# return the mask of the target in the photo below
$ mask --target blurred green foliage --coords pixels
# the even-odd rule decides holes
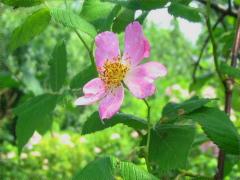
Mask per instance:
[[[131,161],[146,170],[145,162],[140,144],[139,133],[131,128],[124,125],[119,125],[85,136],[81,136],[81,131],[84,123],[91,114],[97,110],[97,105],[86,107],[74,107],[73,102],[81,93],[81,86],[85,83],[71,80],[79,73],[91,65],[91,61],[87,50],[72,29],[76,25],[82,27],[79,19],[72,24],[65,24],[68,28],[61,25],[65,23],[64,18],[55,20],[37,37],[10,53],[9,45],[13,30],[39,7],[23,8],[11,8],[0,3],[0,28],[0,49],[0,159],[0,179],[69,179],[80,169],[87,165],[91,161],[103,155],[113,155],[122,160]],[[214,69],[212,58],[212,47],[208,44],[204,53],[194,82],[192,75],[193,70],[206,36],[206,31],[204,27],[196,45],[191,44],[181,33],[177,19],[173,19],[170,29],[162,29],[146,20],[144,24],[144,32],[151,45],[151,53],[150,60],[155,60],[164,64],[168,69],[168,75],[164,78],[156,81],[157,91],[155,95],[149,98],[149,103],[152,108],[151,115],[153,123],[160,120],[163,107],[169,102],[180,102],[189,98],[194,95],[220,99],[214,103],[223,108],[224,95],[223,88],[219,82]],[[19,157],[16,145],[16,134],[15,130],[17,118],[12,112],[14,108],[32,97],[51,92],[51,84],[48,83],[50,67],[49,61],[52,57],[52,53],[57,43],[62,41],[66,43],[67,59],[67,75],[61,91],[65,96],[59,102],[53,114],[53,123],[51,129],[43,136],[35,133],[24,149]],[[201,128],[197,125],[196,136],[188,159],[187,166],[184,170],[188,170],[195,174],[214,176],[217,162],[216,157],[216,146],[211,143],[207,137],[203,136]],[[233,35],[236,19],[227,15],[223,25],[216,28],[214,34],[217,40],[219,49],[219,58],[222,62],[229,58],[231,46],[233,42]],[[146,107],[143,101],[135,98],[127,91],[121,111],[145,119],[147,115]],[[238,158],[228,155],[226,161],[226,179],[236,179],[240,177],[240,164]],[[83,17],[96,25],[98,32],[110,27],[107,20],[101,30],[98,19],[90,13],[82,10]],[[82,3],[78,1],[72,1],[67,5],[72,7],[76,17],[80,12]],[[240,95],[238,85],[234,93],[234,110],[239,110]],[[232,119],[239,132],[240,126],[240,112],[233,111]],[[65,5],[63,1],[50,1],[47,6],[64,9]],[[118,13],[118,5],[110,4],[103,14]],[[202,21],[198,10],[192,18],[187,12],[187,19],[195,21]],[[122,28],[114,31],[121,32],[127,24],[126,22],[114,22]],[[175,170],[169,173],[169,177],[176,177],[180,170]],[[124,33],[119,34],[121,48],[123,48]],[[119,11],[123,13],[116,18],[121,20],[126,17],[125,11]],[[132,5],[124,3],[124,7],[130,7],[132,14]],[[211,21],[215,21],[218,17],[214,16]],[[178,16],[179,11],[171,13]],[[101,8],[96,13],[101,15]],[[86,76],[83,81],[90,78]],[[128,21],[133,21],[131,16]],[[84,74],[91,71],[85,70]],[[109,11],[115,7],[115,11]],[[191,11],[196,8],[187,9]],[[143,5],[139,5],[140,10]],[[89,42],[93,42],[90,37]]]

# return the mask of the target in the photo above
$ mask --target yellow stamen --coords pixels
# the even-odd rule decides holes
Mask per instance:
[[[107,88],[117,87],[121,85],[121,81],[123,80],[125,76],[127,71],[129,70],[129,66],[121,63],[120,60],[120,56],[112,61],[107,60],[104,65],[102,70],[99,75],[101,79],[105,82]]]

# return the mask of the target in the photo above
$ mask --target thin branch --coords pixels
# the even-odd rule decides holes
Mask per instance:
[[[207,46],[208,43],[210,39],[210,36],[208,35],[204,42],[202,47],[200,51],[200,53],[198,57],[198,59],[194,65],[194,66],[192,77],[194,83],[196,80],[196,73],[198,68],[203,55],[204,51]],[[223,21],[223,20],[225,16],[225,14],[222,14],[217,20],[215,24],[213,25],[212,30],[214,31],[218,24]]]
[[[213,33],[212,26],[211,28],[210,15],[211,8],[210,5],[210,0],[208,0],[207,9],[207,15],[205,16],[206,20],[207,27],[209,34],[210,39],[212,44],[213,52],[213,58],[216,71],[219,78],[222,83],[223,81],[222,75],[219,68],[218,60],[217,47],[217,46]]]
[[[223,14],[235,17],[237,18],[237,11],[236,9],[232,9],[232,7],[230,11],[230,9],[223,6],[219,4],[213,3],[210,4],[210,5],[212,9],[216,10],[215,11],[220,13]],[[205,5],[207,5],[207,0],[194,0],[201,3]]]

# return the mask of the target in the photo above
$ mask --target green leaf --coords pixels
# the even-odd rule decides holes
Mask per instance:
[[[91,66],[88,67],[84,69],[79,73],[73,77],[70,83],[70,88],[73,89],[78,89],[83,87],[86,83],[92,79],[97,77],[96,69]]]
[[[7,5],[12,6],[15,8],[22,7],[29,7],[41,4],[43,1],[41,0],[0,0],[1,3],[2,1],[2,3]]]
[[[51,14],[55,21],[67,27],[72,28],[75,30],[79,30],[84,33],[85,33],[90,36],[90,37],[95,38],[95,37],[97,33],[94,27],[94,26],[84,19],[78,15],[73,12],[69,10],[64,10],[55,8],[50,10]]]
[[[10,74],[1,72],[0,75],[0,89],[5,88],[11,88],[18,87],[19,85],[19,84]]]
[[[96,28],[98,32],[107,31],[105,30],[110,30],[110,28],[114,18],[116,17],[118,13],[121,8],[120,6],[105,2],[101,2],[100,0],[86,0],[88,1],[84,1],[81,11],[80,15],[88,21],[92,23]]]
[[[221,72],[229,77],[233,78],[240,79],[240,70],[236,68],[230,66],[224,62],[221,62],[220,66],[219,68]]]
[[[50,114],[51,114],[55,107],[58,99],[58,95],[47,94],[43,94],[32,98],[24,103],[19,105],[18,107],[14,109],[14,115],[15,113],[18,117],[16,128],[16,132],[19,152],[21,152],[21,151],[23,147],[28,141],[34,132],[36,130],[38,130],[43,133],[42,126],[49,127],[44,125],[44,124],[48,124],[48,121],[47,123],[45,122]]]
[[[188,155],[192,145],[194,138],[195,133],[194,131],[194,127],[189,125],[160,125],[155,127],[155,129],[151,131],[151,137],[149,151],[149,159],[151,164],[156,166],[160,173],[166,173],[171,170],[180,168],[184,168],[186,164]]]
[[[165,6],[167,4],[168,0],[130,0],[132,1],[126,0],[100,0],[103,2],[109,2],[113,3],[118,4],[125,7],[129,9],[138,10],[138,9],[145,10],[151,10],[161,8]]]
[[[123,9],[121,12],[114,21],[112,29],[114,33],[115,32],[118,33],[123,32],[128,24],[134,21],[134,19],[135,11],[134,11],[130,9]]]
[[[197,97],[194,97],[186,101],[179,104],[171,103],[169,103],[163,108],[161,122],[164,123],[169,123],[179,119],[180,117],[181,119],[183,115],[186,115],[202,107],[213,100],[214,99],[201,99]]]
[[[145,179],[150,180],[157,180],[157,178],[142,169],[134,164],[129,162],[122,162],[117,159],[113,157],[102,157],[98,159],[89,163],[86,167],[75,175],[73,179],[76,180],[81,180],[98,179],[105,180],[121,179],[128,180],[141,180]]]
[[[194,8],[180,3],[172,2],[170,6],[168,8],[168,12],[172,15],[176,17],[180,17],[185,19],[189,21],[196,22],[197,22],[201,21],[201,17],[197,8]]]
[[[10,51],[12,51],[19,47],[24,45],[26,44],[36,36],[38,35],[45,30],[49,23],[51,18],[50,14],[48,9],[44,8],[35,12],[25,20],[23,24],[18,27],[14,30],[10,40],[10,44],[9,45]]]
[[[112,127],[120,123],[128,126],[137,130],[146,129],[147,129],[147,125],[146,121],[143,120],[134,116],[121,113],[119,113],[110,119],[102,122],[99,116],[98,112],[94,112],[87,120],[84,124],[82,130],[82,135],[88,134],[103,130],[107,128]]]
[[[199,123],[207,136],[226,153],[233,154],[239,154],[240,152],[240,139],[237,130],[229,118],[226,113],[216,108],[212,108],[202,107],[202,108],[186,116],[186,118],[192,119],[193,120]]]
[[[67,58],[66,47],[64,42],[61,42],[56,45],[52,54],[52,58],[49,62],[50,68],[50,84],[53,91],[58,91],[63,85],[66,78],[67,70]]]
[[[130,162],[121,162],[117,165],[119,165],[119,169],[117,175],[118,173],[117,177],[120,177],[124,179],[125,180],[155,180],[159,179],[150,174],[146,171],[134,164]]]

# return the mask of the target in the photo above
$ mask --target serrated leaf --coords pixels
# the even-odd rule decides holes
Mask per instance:
[[[240,81],[240,69],[236,68],[230,66],[224,62],[221,62],[220,66],[219,67],[219,68],[221,72],[229,77],[239,79]]]
[[[163,174],[175,169],[182,168],[184,168],[186,164],[188,155],[192,145],[194,138],[195,133],[194,131],[194,127],[189,125],[160,125],[155,128],[155,129],[151,131],[151,137],[149,151],[149,159],[151,164],[156,166],[159,171]]]
[[[6,73],[2,73],[4,72],[0,73],[0,89],[5,88],[12,88],[17,87],[19,86],[19,82],[16,82],[18,81],[14,79],[10,74]]]
[[[24,103],[19,105],[19,106],[14,109],[14,113],[18,118],[16,127],[16,131],[18,146],[19,151],[20,153],[23,147],[28,141],[34,132],[35,130],[42,129],[43,124],[42,124],[46,119],[51,114],[55,107],[58,99],[58,95],[48,94],[42,94],[44,95],[37,96],[32,98]]]
[[[129,162],[122,162],[117,159],[114,157],[102,157],[98,159],[89,163],[86,167],[75,175],[73,179],[76,180],[81,180],[98,179],[105,180],[121,179],[128,180],[140,180],[144,179],[151,180],[157,180],[157,178],[142,169],[134,164]]]
[[[88,0],[83,3],[80,15],[87,20],[93,24],[96,28],[98,32],[107,31],[105,30],[110,30],[113,20],[117,15],[119,11],[121,8],[120,6],[105,2],[101,2],[100,0]]]
[[[135,11],[134,11],[130,9],[123,9],[121,12],[116,18],[113,23],[112,29],[114,33],[115,32],[118,33],[123,32],[128,24],[134,21],[134,19]]]
[[[29,7],[41,4],[43,1],[44,0],[0,0],[1,3],[2,1],[2,3],[7,5],[12,6],[15,8],[22,7]]]
[[[67,72],[67,56],[66,47],[64,42],[61,42],[56,45],[52,54],[52,58],[49,62],[50,68],[50,79],[49,79],[51,87],[53,91],[58,91],[63,85],[65,81]]]
[[[70,83],[70,88],[73,89],[78,89],[83,87],[86,83],[92,79],[97,77],[96,69],[95,69],[91,66],[88,67],[84,69],[79,73],[73,77]]]
[[[128,126],[137,130],[146,129],[147,129],[147,125],[146,121],[143,120],[134,116],[121,113],[120,113],[116,115],[110,119],[103,122],[101,120],[99,117],[99,113],[98,112],[94,112],[87,120],[84,124],[82,130],[82,135],[84,135],[92,133],[103,130],[107,128],[112,127],[118,124],[123,124]]]
[[[167,4],[168,0],[130,0],[132,1],[126,0],[100,0],[103,2],[109,2],[113,3],[118,4],[125,7],[129,9],[138,10],[138,9],[145,10],[151,10],[161,8],[165,6]]]
[[[207,136],[226,153],[233,154],[240,154],[240,138],[236,128],[235,128],[233,124],[225,112],[222,111],[217,108],[213,108],[203,107],[202,108],[186,116],[186,118],[187,118],[191,119],[199,123]]]
[[[168,8],[168,12],[172,15],[176,17],[180,17],[185,19],[189,21],[195,22],[199,22],[201,21],[201,17],[197,8],[195,8],[185,5],[181,3],[172,2],[170,6]]]
[[[201,99],[197,97],[194,97],[190,99],[178,104],[174,103],[169,103],[163,108],[161,122],[164,123],[168,123],[173,122],[178,119],[182,117],[184,115],[186,115],[202,107],[213,100],[214,99]]]
[[[72,28],[76,30],[80,30],[81,32],[85,33],[91,37],[91,38],[95,38],[95,37],[97,33],[94,27],[94,26],[84,19],[78,15],[73,12],[69,10],[64,10],[55,8],[50,10],[51,14],[55,21],[62,24],[63,25],[67,27]]]
[[[13,32],[11,37],[9,47],[11,52],[17,48],[26,44],[36,36],[38,35],[45,30],[49,23],[51,19],[50,13],[48,9],[44,8],[35,12],[25,20],[23,24],[16,28]]]
[[[120,162],[118,166],[119,166],[119,168],[117,177],[120,177],[124,179],[125,180],[155,180],[159,179],[157,178],[141,168],[130,162]]]

